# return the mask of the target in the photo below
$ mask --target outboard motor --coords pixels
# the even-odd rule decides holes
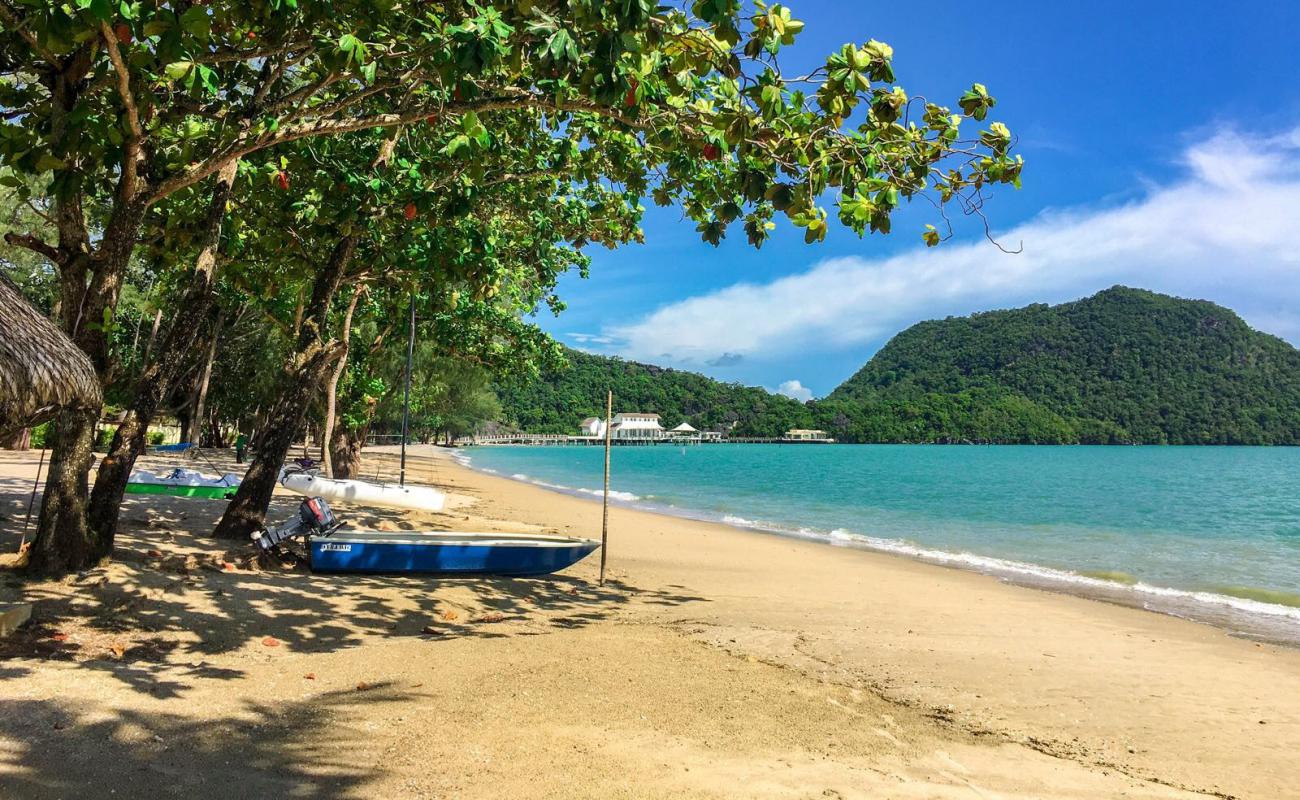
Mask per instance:
[[[295,516],[280,524],[251,534],[252,541],[263,551],[270,551],[286,540],[306,535],[328,536],[343,524],[335,517],[324,498],[318,497],[303,499]]]

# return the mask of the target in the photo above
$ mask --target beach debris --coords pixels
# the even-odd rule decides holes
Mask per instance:
[[[423,627],[421,631],[423,634],[436,636],[443,634],[443,630],[432,624],[430,624]]]
[[[155,549],[151,549],[146,552],[148,557],[153,558],[162,558],[163,554],[162,551]]]
[[[280,646],[281,642],[277,639],[271,636],[267,636],[262,639],[262,644],[267,647],[276,647]]]
[[[317,678],[316,674],[310,672],[303,675],[303,678],[307,680],[316,680]]]
[[[222,570],[228,572],[235,571],[236,567],[233,563],[222,561]]]
[[[356,691],[365,691],[371,689],[372,685],[364,681],[356,683]]]
[[[481,615],[472,620],[476,623],[490,624],[502,622],[506,619],[506,615],[498,611],[493,611]]]
[[[440,613],[440,618],[445,621],[453,621],[457,619],[458,615],[456,611],[448,609]]]
[[[126,652],[126,648],[121,642],[115,642],[110,645],[109,649],[116,660],[122,660]]]

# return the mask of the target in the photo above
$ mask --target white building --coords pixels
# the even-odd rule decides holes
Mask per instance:
[[[667,432],[667,435],[673,437],[686,437],[693,436],[699,432],[687,422],[683,422]]]
[[[605,421],[596,417],[590,417],[583,420],[580,424],[580,435],[603,438],[605,433]]]
[[[826,431],[811,429],[790,429],[782,438],[787,441],[828,441],[829,437]]]
[[[660,423],[660,415],[651,413],[628,413],[624,412],[614,416],[611,431],[612,438],[625,439],[658,439],[664,436],[665,432]]]

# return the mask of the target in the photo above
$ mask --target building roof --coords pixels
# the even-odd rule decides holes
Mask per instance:
[[[583,419],[580,423],[580,427],[584,427],[591,423],[596,422],[601,422],[600,418],[594,417],[589,417]]]
[[[682,422],[681,424],[672,429],[673,431],[686,432],[694,432],[698,431],[687,422]]]
[[[656,413],[638,412],[620,412],[614,416],[621,417],[633,417],[631,416],[640,417],[644,417],[654,419],[660,419],[660,415]]]

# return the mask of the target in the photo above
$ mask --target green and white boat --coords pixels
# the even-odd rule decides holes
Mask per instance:
[[[231,473],[218,477],[212,477],[193,470],[178,468],[167,473],[157,474],[142,470],[131,472],[125,492],[135,494],[149,494],[216,499],[228,499],[233,497],[240,483],[240,477]]]

